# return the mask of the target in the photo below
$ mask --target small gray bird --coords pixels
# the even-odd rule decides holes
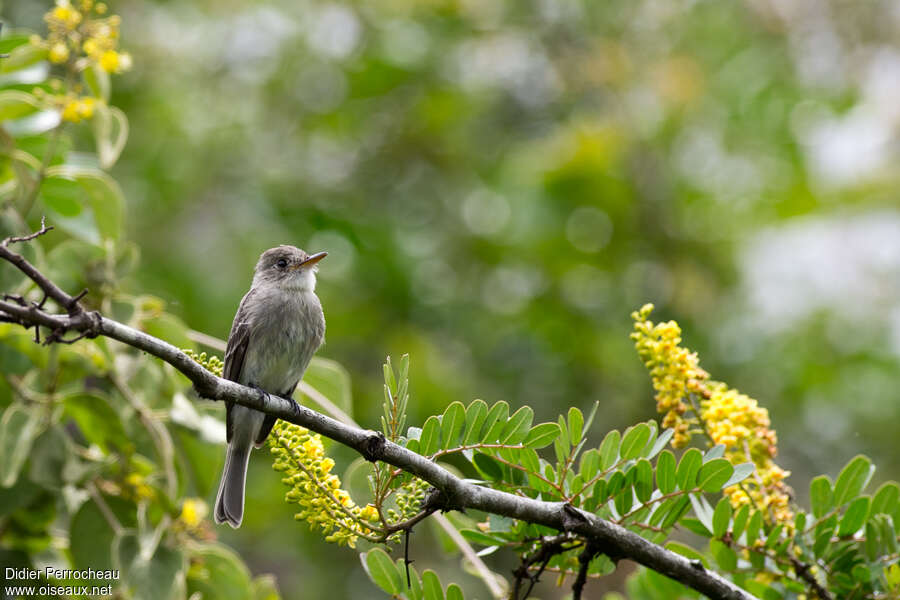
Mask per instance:
[[[257,263],[251,288],[243,298],[234,319],[227,343],[223,371],[225,378],[290,400],[312,357],[323,341],[325,330],[325,320],[320,302],[315,293],[317,263],[328,254],[323,252],[311,255],[293,246],[282,245],[265,251]],[[240,527],[243,515],[246,474],[252,445],[262,446],[277,418],[233,403],[226,403],[227,454],[215,506],[215,523],[227,522],[234,528]]]

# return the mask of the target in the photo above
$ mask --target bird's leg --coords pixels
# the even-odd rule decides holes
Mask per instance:
[[[269,406],[271,402],[271,397],[269,393],[264,390],[256,384],[251,382],[247,385],[261,394],[261,396],[266,406]]]
[[[292,393],[281,397],[291,403],[292,411],[296,416],[300,411],[300,406],[296,399],[294,399]]]

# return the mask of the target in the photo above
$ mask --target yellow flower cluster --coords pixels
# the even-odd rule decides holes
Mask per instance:
[[[680,346],[681,340],[681,329],[675,321],[654,324],[648,318],[653,309],[653,304],[646,304],[638,311],[632,313],[635,331],[631,335],[638,353],[641,359],[650,373],[653,386],[656,391],[657,412],[664,415],[662,426],[674,429],[673,447],[682,447],[689,443],[691,436],[690,426],[698,423],[696,418],[684,417],[690,407],[686,401],[690,393],[698,394],[702,393],[704,383],[710,376],[699,367],[699,360],[696,354]]]
[[[209,357],[205,351],[199,354],[190,349],[182,349],[183,352],[196,362],[215,375],[221,377],[222,375],[224,364],[221,359],[214,355],[209,355]]]
[[[294,519],[307,521],[312,529],[318,528],[326,536],[326,540],[354,547],[359,536],[370,536],[374,532],[365,524],[375,522],[379,516],[377,510],[371,504],[361,508],[355,504],[347,491],[342,489],[340,478],[331,472],[335,464],[331,458],[325,457],[321,437],[302,427],[278,420],[269,438],[270,449],[274,457],[273,469],[283,473],[282,482],[290,488],[285,497],[287,502],[298,504],[300,508]]]
[[[35,35],[32,39],[33,44],[46,48],[48,60],[56,64],[65,64],[70,74],[80,73],[93,64],[107,73],[121,73],[131,68],[132,60],[129,54],[118,49],[120,18],[117,14],[106,17],[107,7],[103,2],[96,3],[92,0],[81,0],[76,8],[70,0],[56,0],[56,6],[43,16],[49,30],[46,41]],[[63,121],[78,122],[93,117],[96,104],[103,101],[94,97],[80,95],[81,85],[73,85],[64,94],[51,98],[51,104],[59,108]]]
[[[674,321],[656,324],[648,320],[654,306],[648,304],[632,314],[635,330],[632,334],[639,355],[650,372],[656,394],[658,412],[665,414],[662,426],[675,428],[672,445],[679,448],[690,442],[693,425],[697,425],[707,436],[711,445],[722,445],[726,447],[725,457],[735,464],[751,462],[756,466],[754,475],[740,484],[725,489],[724,493],[735,507],[747,504],[763,511],[772,522],[788,523],[793,517],[790,507],[790,490],[783,480],[790,474],[773,462],[777,452],[777,435],[771,428],[768,411],[755,400],[722,383],[710,381],[708,374],[699,367],[699,360],[696,354],[681,346],[681,329]],[[694,406],[694,399],[699,399],[699,409]]]
[[[82,0],[77,8],[68,0],[56,0],[56,6],[43,16],[50,32],[46,41],[38,40],[39,44],[47,48],[50,61],[59,64],[67,62],[71,58],[76,60],[87,58],[77,67],[80,71],[90,63],[95,63],[107,73],[120,73],[131,67],[131,58],[129,54],[118,50],[119,30],[121,20],[118,14],[103,18],[107,11],[107,6],[101,2],[95,4],[93,0]]]

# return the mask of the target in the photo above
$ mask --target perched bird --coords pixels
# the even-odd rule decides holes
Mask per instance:
[[[322,252],[310,255],[295,246],[282,245],[265,251],[257,262],[251,288],[243,298],[235,316],[227,342],[223,371],[224,378],[292,400],[292,396],[312,357],[324,340],[325,321],[321,305],[315,291],[317,264],[328,253]],[[234,528],[239,527],[243,518],[246,474],[252,445],[262,446],[277,418],[234,403],[226,403],[227,454],[215,505],[215,523],[227,522]]]

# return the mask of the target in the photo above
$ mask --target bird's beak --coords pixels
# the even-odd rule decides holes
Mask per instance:
[[[301,268],[306,268],[310,267],[314,265],[327,256],[327,252],[319,252],[308,257],[307,259],[300,263],[291,267],[290,270],[295,270]]]

